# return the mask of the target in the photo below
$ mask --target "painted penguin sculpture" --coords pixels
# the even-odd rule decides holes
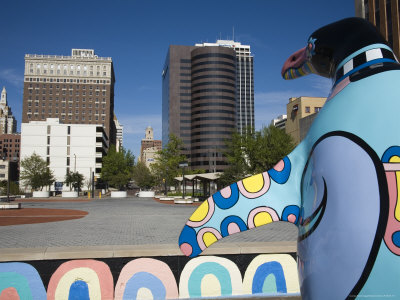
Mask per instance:
[[[244,179],[221,190],[206,200],[191,216],[184,227],[179,239],[179,245],[183,253],[191,257],[196,257],[206,248],[223,237],[276,221],[288,221],[298,226],[298,268],[302,299],[313,299],[380,298],[388,294],[396,299],[400,298],[400,206],[397,202],[400,191],[400,121],[398,106],[400,97],[400,67],[395,56],[373,25],[359,18],[349,18],[328,25],[316,31],[310,36],[306,47],[293,54],[284,64],[281,75],[287,80],[311,73],[332,78],[333,84],[330,96],[311,127],[307,136],[292,152],[269,171]]]

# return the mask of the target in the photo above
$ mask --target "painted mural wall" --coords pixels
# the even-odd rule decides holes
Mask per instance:
[[[63,261],[56,268],[52,274],[46,274],[46,265],[51,265],[53,261],[27,262],[10,262],[0,263],[0,300],[32,299],[39,300],[46,299],[50,300],[71,299],[87,300],[102,299],[128,300],[137,299],[167,299],[209,297],[254,294],[299,294],[299,287],[296,262],[291,254],[262,254],[249,256],[246,260],[246,255],[237,255],[230,259],[225,257],[209,256],[202,256],[187,261],[180,271],[176,264],[176,260],[172,260],[170,265],[160,259],[150,258],[140,258],[128,260],[115,258],[106,262],[92,259]],[[123,264],[116,281],[110,268],[114,269],[119,264]]]

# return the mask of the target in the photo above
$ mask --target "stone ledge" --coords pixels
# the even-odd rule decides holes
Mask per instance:
[[[140,257],[173,256],[183,256],[177,244],[166,244],[156,245],[115,245],[93,246],[85,246],[79,247],[75,246],[67,247],[27,248],[0,248],[0,262],[13,261],[48,260],[57,259],[74,259],[95,258]],[[241,254],[253,254],[260,253],[264,254],[273,253],[297,253],[297,241],[281,241],[279,242],[265,242],[243,243],[226,243],[216,244],[205,250],[202,255]]]

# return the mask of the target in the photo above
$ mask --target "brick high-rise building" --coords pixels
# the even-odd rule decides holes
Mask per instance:
[[[111,143],[116,144],[116,131],[114,121],[114,87],[115,79],[112,60],[110,57],[99,57],[90,49],[72,49],[72,56],[25,54],[25,63],[22,124],[32,121],[44,121],[48,118],[58,118],[64,124],[95,124],[102,125]]]
[[[400,0],[355,0],[355,9],[357,17],[361,17],[369,21],[376,26],[392,48],[398,59],[400,56],[400,23],[399,16]]]

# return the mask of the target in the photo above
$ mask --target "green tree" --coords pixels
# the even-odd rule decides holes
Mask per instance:
[[[134,164],[134,156],[129,149],[127,152],[122,146],[119,152],[117,152],[115,146],[111,145],[107,154],[103,159],[101,174],[102,180],[106,181],[112,187],[120,189],[124,189],[131,179],[132,175],[132,171]]]
[[[38,190],[38,189],[42,190],[44,186],[49,186],[54,183],[55,179],[52,171],[49,169],[45,160],[35,153],[34,153],[29,157],[22,159],[20,164],[21,168],[20,178],[24,182],[25,186],[30,186],[34,190]]]
[[[133,178],[135,182],[141,189],[145,189],[148,190],[154,186],[155,184],[155,178],[149,169],[144,162],[139,162],[134,166],[133,171]]]
[[[270,169],[280,160],[294,149],[295,145],[291,136],[287,134],[282,130],[272,126],[264,127],[259,131],[255,131],[247,130],[245,134],[241,136],[240,134],[234,133],[231,141],[227,142],[228,149],[225,154],[229,164],[228,168],[220,178],[220,184],[227,185],[240,180],[245,177],[263,172]]]
[[[182,140],[175,135],[170,133],[168,143],[162,150],[158,152],[155,158],[155,162],[151,166],[151,170],[155,177],[158,183],[164,183],[168,186],[174,184],[174,178],[178,176],[181,172],[179,169],[179,162],[186,160],[186,156],[181,153],[184,145]]]
[[[84,179],[84,175],[79,173],[80,172],[68,172],[65,177],[65,184],[66,184],[71,188],[69,189],[74,188],[74,190],[80,190],[83,184]]]

